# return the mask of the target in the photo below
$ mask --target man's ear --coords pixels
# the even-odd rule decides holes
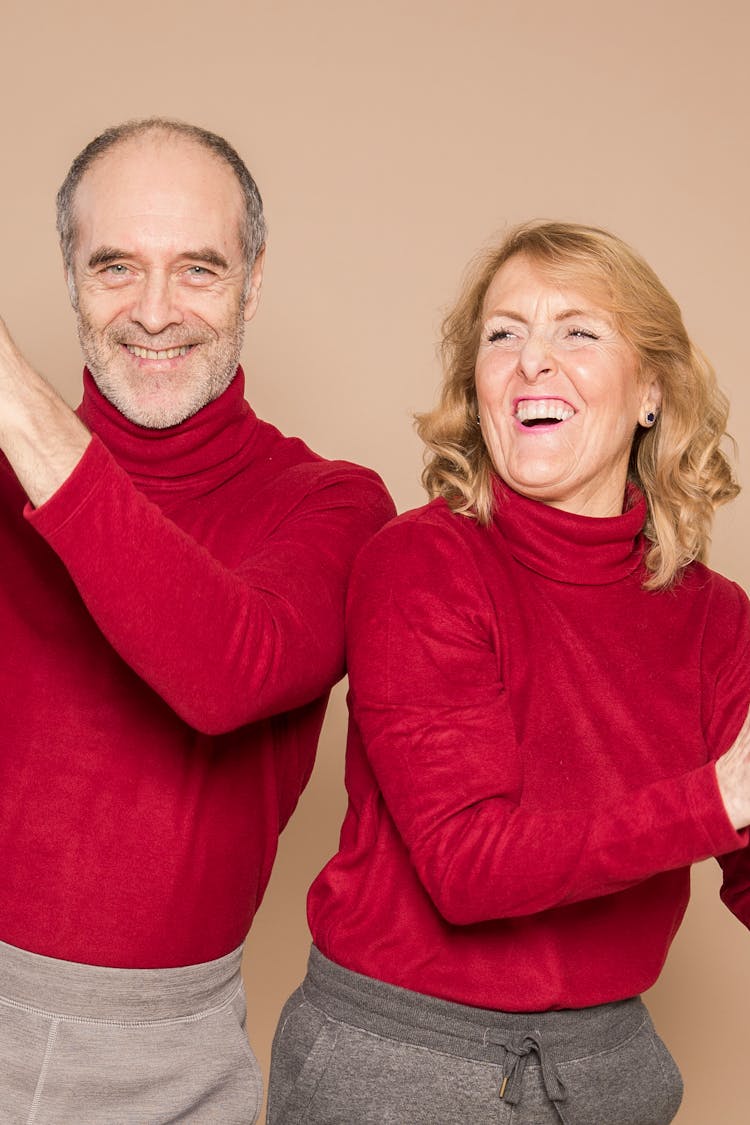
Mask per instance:
[[[73,309],[77,309],[77,289],[72,262],[68,267],[63,258],[63,270],[70,301]]]
[[[265,255],[265,245],[260,248],[251,269],[247,293],[244,305],[243,315],[245,322],[249,322],[254,316],[258,306],[262,283]]]

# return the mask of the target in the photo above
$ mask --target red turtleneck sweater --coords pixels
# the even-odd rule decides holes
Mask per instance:
[[[256,418],[244,400],[241,370],[226,393],[187,422],[162,432],[133,426],[102,398],[87,373],[80,415],[95,437],[73,474],[44,506],[32,511],[6,462],[0,464],[1,637],[0,838],[0,940],[37,953],[78,962],[125,967],[171,967],[217,958],[242,943],[267,884],[279,836],[310,774],[329,687],[343,673],[343,603],[351,562],[364,541],[393,513],[392,504],[376,475],[354,465],[324,460]]]
[[[746,833],[732,830],[718,792],[712,761],[733,742],[750,701],[750,622],[747,599],[739,588],[701,565],[690,566],[676,590],[654,593],[642,589],[644,503],[639,497],[620,518],[595,519],[568,514],[497,487],[497,517],[486,529],[437,501],[390,523],[363,551],[352,576],[348,622],[351,718],[347,756],[348,807],[339,850],[310,889],[309,916],[314,940],[323,953],[344,967],[412,990],[480,1007],[524,1011],[586,1006],[634,995],[654,984],[688,901],[690,863],[714,855],[723,857],[726,902],[746,925],[750,924],[750,861]]]

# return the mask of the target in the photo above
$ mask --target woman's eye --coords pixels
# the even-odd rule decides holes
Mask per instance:
[[[514,334],[507,328],[501,328],[490,331],[487,340],[491,343],[506,341],[513,338]]]
[[[576,339],[583,339],[596,340],[600,338],[592,331],[580,328],[571,328],[568,333],[569,337]]]

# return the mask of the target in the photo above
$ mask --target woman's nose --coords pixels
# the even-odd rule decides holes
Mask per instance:
[[[519,354],[519,372],[527,382],[534,383],[540,378],[551,373],[554,369],[555,363],[549,341],[541,334],[534,334],[528,338]]]

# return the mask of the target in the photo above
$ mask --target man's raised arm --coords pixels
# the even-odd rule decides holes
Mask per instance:
[[[25,359],[11,338],[4,323],[0,319],[0,447],[13,468],[31,503],[36,507],[44,503],[70,474],[83,455],[91,439],[85,427],[62,399]]]

